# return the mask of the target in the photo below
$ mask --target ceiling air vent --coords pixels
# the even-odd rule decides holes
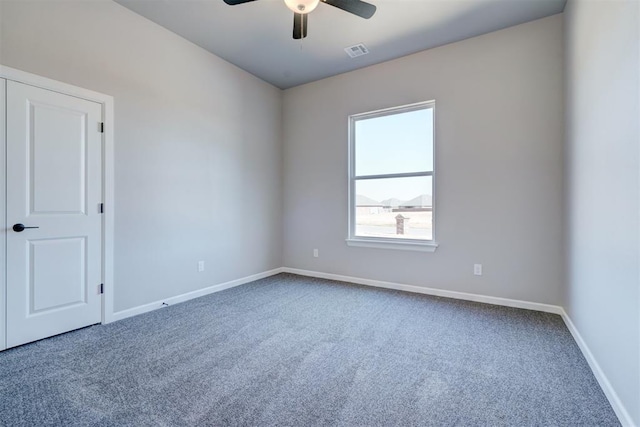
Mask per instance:
[[[369,51],[364,44],[361,43],[356,45],[348,47],[344,49],[347,54],[352,58],[355,58],[369,53]]]

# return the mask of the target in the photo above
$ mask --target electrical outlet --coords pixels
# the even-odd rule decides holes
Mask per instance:
[[[319,251],[318,249],[314,249],[313,252],[313,256],[316,258],[320,257],[319,256]]]
[[[198,272],[203,272],[205,269],[205,261],[199,261],[198,264]]]
[[[479,276],[483,275],[482,274],[482,264],[474,264],[474,275]]]

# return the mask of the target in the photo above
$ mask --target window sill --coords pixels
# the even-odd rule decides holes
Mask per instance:
[[[412,251],[435,252],[438,246],[436,242],[431,241],[425,242],[395,241],[390,241],[386,239],[373,239],[351,238],[345,240],[348,246],[384,249],[407,250]]]

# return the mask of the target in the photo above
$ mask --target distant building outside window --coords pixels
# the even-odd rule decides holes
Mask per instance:
[[[349,232],[347,243],[354,246],[366,246],[435,251],[434,216],[434,121],[435,101],[430,101],[410,105],[353,115],[349,117]]]

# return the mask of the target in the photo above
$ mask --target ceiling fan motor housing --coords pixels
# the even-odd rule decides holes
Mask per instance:
[[[284,0],[287,7],[296,13],[302,14],[306,14],[314,10],[317,6],[321,0]]]

